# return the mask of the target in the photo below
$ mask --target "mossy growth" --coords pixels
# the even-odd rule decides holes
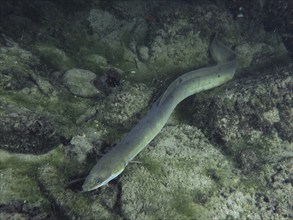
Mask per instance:
[[[155,79],[164,81],[167,87],[174,80],[179,76],[188,71],[188,68],[182,65],[170,63],[168,59],[164,59],[162,58],[148,64],[148,73],[143,75],[142,77],[146,77],[139,80],[143,80],[142,79],[146,80],[146,79],[150,81],[155,78]]]
[[[12,168],[13,170],[17,170],[17,172],[22,173],[34,173],[35,170],[38,166],[39,165],[38,162],[33,162],[23,161],[16,157],[17,156],[13,156],[7,159],[2,160],[0,164],[0,170],[3,170],[8,168]]]
[[[21,173],[29,175],[33,175],[41,165],[47,163],[45,162],[50,162],[50,164],[55,164],[56,166],[60,164],[60,163],[63,164],[65,159],[63,151],[58,147],[46,154],[38,156],[34,155],[19,154],[15,154],[1,158],[0,169],[2,170],[6,169],[11,168],[19,173]]]
[[[139,159],[142,163],[143,165],[151,174],[156,176],[156,178],[161,178],[165,176],[166,176],[165,170],[164,169],[162,165],[161,166],[162,162],[161,161],[157,161],[157,160],[151,158],[151,157],[146,156],[144,157],[140,157]]]
[[[1,183],[2,186],[1,191],[1,200],[0,198],[1,203],[5,203],[10,201],[13,199],[18,200],[22,200],[28,202],[29,204],[33,204],[44,208],[49,207],[49,203],[46,199],[41,196],[41,191],[36,181],[35,181],[28,175],[19,173],[17,170],[8,169],[10,170],[1,171],[2,174],[4,179]]]
[[[110,143],[114,144],[116,143],[123,138],[123,134],[124,135],[130,130],[124,130],[118,129],[114,127],[109,126],[105,126],[104,128],[108,131],[105,134],[101,136],[101,139],[107,140]]]
[[[64,131],[71,130],[76,127],[75,123],[77,118],[81,115],[91,106],[92,102],[91,100],[84,99],[68,95],[63,95],[62,99],[52,98],[45,96],[40,97],[39,95],[33,95],[27,96],[23,94],[15,92],[0,92],[2,99],[10,103],[14,103],[15,105],[19,105],[45,116],[50,115],[59,126],[60,129],[64,128]]]
[[[237,185],[238,183],[239,185],[239,179],[235,178],[231,173],[231,171],[229,168],[229,164],[228,164],[224,162],[222,164],[214,163],[211,161],[207,166],[202,169],[202,174],[208,176],[214,183],[214,187],[217,188],[229,188]]]
[[[194,201],[196,201],[196,197],[194,197],[194,193],[190,192],[184,191],[182,189],[178,189],[180,190],[174,192],[171,206],[174,208],[177,213],[181,215],[186,217],[188,219],[207,219],[207,211],[204,206],[199,204]]]
[[[25,200],[31,204],[37,205],[45,209],[50,210],[49,203],[46,198],[42,194],[42,190],[38,184],[38,176],[37,178],[38,169],[45,164],[50,164],[59,167],[64,166],[64,151],[60,148],[55,148],[55,149],[46,154],[37,156],[33,155],[25,154],[13,154],[2,152],[0,159],[0,169],[2,174],[8,176],[3,179],[2,185],[2,191],[1,193],[3,201],[9,201],[12,197],[16,199],[21,199]],[[8,184],[7,180],[8,181],[12,184]]]
[[[62,50],[53,45],[41,43],[40,43],[34,46],[34,48],[35,52],[47,63],[51,66],[61,71],[65,71],[74,67],[73,63],[70,57]]]
[[[220,168],[212,167],[214,168],[208,168],[205,170],[205,174],[211,178],[216,184],[218,187],[222,187],[229,186],[231,182],[230,181],[228,178],[229,177],[226,172],[226,171]]]
[[[271,145],[270,140],[264,135],[257,139],[256,139],[252,142],[250,136],[240,138],[236,140],[230,142],[229,145],[230,152],[229,153],[232,158],[237,158],[242,151],[245,151],[250,150],[254,152],[259,159],[260,160],[269,155],[271,151],[270,150]]]
[[[95,35],[88,35],[88,33],[78,31],[77,26],[76,27],[69,29],[70,27],[66,28],[70,36],[75,36],[68,40],[70,41],[65,43],[66,50],[74,63],[80,68],[89,68],[92,70],[97,70],[97,74],[104,71],[103,69],[93,65],[90,58],[89,55],[93,54],[98,55],[105,58],[110,65],[117,68],[122,69],[125,73],[129,73],[133,70],[136,70],[137,68],[135,61],[133,57],[134,55],[129,48],[131,43],[135,40],[138,45],[144,40],[138,36],[133,34],[128,28],[121,32],[119,41],[107,40],[107,38],[103,39],[100,38]],[[79,47],[75,47],[72,45],[79,45]],[[97,65],[96,61],[93,63]]]
[[[114,44],[110,45],[106,43],[96,39],[87,39],[86,43],[80,44],[84,46],[82,47],[81,47],[79,51],[72,51],[73,55],[72,54],[72,59],[77,65],[78,66],[82,68],[88,66],[83,63],[87,63],[88,55],[91,54],[98,54],[106,59],[111,65],[127,71],[129,68],[125,69],[121,67],[126,67],[128,66],[124,66],[125,61],[124,60],[124,48],[123,44]]]
[[[202,188],[194,189],[192,190],[193,200],[196,203],[203,206],[208,205],[213,195],[214,195],[215,189],[214,187],[209,187],[211,188]]]

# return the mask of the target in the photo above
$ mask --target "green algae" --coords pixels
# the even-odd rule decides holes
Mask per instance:
[[[194,198],[190,197],[187,192],[179,193],[174,196],[174,201],[173,206],[178,213],[191,219],[204,219],[205,215],[204,212],[204,208],[201,204],[205,202],[200,199],[207,196],[205,192],[197,191],[193,193]],[[55,113],[61,117],[62,120],[64,116],[64,123],[68,124],[68,120],[74,122],[75,118],[80,113],[74,109],[76,103],[71,105],[68,103],[63,106],[59,106],[60,102],[58,101],[48,105],[51,113]],[[131,64],[128,64],[121,59],[122,55],[124,54],[122,50],[118,50],[113,53],[110,48],[109,48],[104,51],[105,54],[109,54],[108,56],[112,62],[121,68],[128,71],[132,68]],[[206,174],[212,178],[217,185],[222,186],[227,185],[227,174],[225,174],[223,170],[212,167],[205,170]],[[143,164],[151,173],[157,176],[161,176],[164,169],[157,160],[154,161],[147,159],[145,164]],[[86,199],[78,197],[70,197],[71,202],[68,208],[78,206],[78,212],[84,213],[86,206],[90,206],[92,204],[87,203]],[[154,68],[156,68],[157,72],[154,71],[153,75],[148,73],[144,75],[150,78],[156,75],[162,79],[166,76],[158,75],[164,70],[163,72],[170,72],[171,75],[182,71],[171,69],[176,67],[170,65],[169,70],[163,69],[165,68],[160,69],[154,65]],[[240,140],[238,144],[236,143],[232,153],[236,157],[239,150],[243,150],[247,148],[248,140]],[[114,127],[110,134],[110,139],[119,139],[122,135],[122,133],[116,132]],[[66,164],[63,168],[61,163],[56,163],[61,171],[62,169],[62,175],[67,173],[68,169],[71,170]],[[132,78],[143,80],[144,74],[134,74]],[[226,104],[228,109],[233,109],[233,103],[228,100]],[[23,167],[27,166],[27,170],[35,171],[31,164],[28,164]],[[83,40],[80,36],[80,39],[72,45],[81,45]],[[159,61],[159,67],[163,67],[167,65],[165,61]],[[47,103],[41,105],[40,110],[41,112],[45,108]],[[73,37],[80,32],[76,31],[71,33]],[[34,106],[35,103],[28,103],[27,107]],[[182,167],[190,165],[180,163]],[[38,163],[33,163],[37,166],[41,164]],[[262,153],[266,151],[266,149],[262,149]],[[10,164],[12,163],[14,159],[12,157]],[[71,107],[68,110],[65,106]],[[82,59],[78,61],[82,64]],[[226,175],[224,179],[221,175]],[[60,186],[56,183],[56,187]],[[258,154],[261,155],[261,150]],[[24,100],[25,103],[28,100]]]
[[[49,208],[49,201],[45,198],[42,195],[42,193],[37,181],[30,176],[32,175],[28,174],[22,173],[17,170],[13,170],[12,168],[8,168],[10,169],[1,170],[1,174],[3,179],[3,182],[1,179],[1,197],[0,201],[1,203],[5,203],[11,201],[12,199],[25,201],[26,202],[40,206],[45,209]]]
[[[87,109],[91,107],[92,101],[90,100],[80,98],[69,95],[63,95],[62,99],[52,97],[36,95],[31,94],[30,96],[16,92],[0,92],[2,100],[11,103],[15,104],[15,105],[24,107],[45,116],[48,116],[53,118],[56,124],[58,124],[60,129],[64,132],[69,135],[76,129],[76,121],[78,117],[84,113]]]
[[[46,62],[50,64],[52,66],[58,69],[58,70],[65,71],[74,67],[73,63],[69,56],[63,51],[55,46],[43,43],[41,45],[40,43],[35,46],[35,50],[36,52],[40,57],[42,59]]]
[[[161,178],[166,176],[166,174],[163,165],[161,164],[162,162],[155,159],[150,158],[152,157],[147,157],[141,157],[140,160],[145,168],[151,173],[151,174],[156,176],[156,178]]]
[[[39,168],[47,164],[53,164],[56,166],[64,166],[64,156],[63,151],[59,147],[46,154],[38,156],[34,155],[26,154],[12,154],[5,151],[1,151],[0,164],[0,172],[3,177],[3,181],[1,183],[2,190],[1,195],[1,202],[8,202],[13,198],[17,200],[23,200],[36,205],[45,210],[50,210],[50,203],[46,197],[43,193],[40,187],[37,173],[38,173]]]
[[[210,200],[214,192],[214,188],[209,188],[207,189],[196,189],[192,190],[193,200],[193,201],[199,205],[202,205],[203,206],[209,202],[210,202]]]
[[[62,165],[64,162],[64,155],[63,150],[59,147],[58,147],[53,150],[47,153],[39,156],[35,155],[27,154],[12,154],[4,152],[2,152],[2,156],[0,158],[1,159],[0,168],[2,170],[6,169],[11,168],[14,170],[16,170],[21,173],[32,174],[43,164],[47,162],[57,165],[61,163]]]
[[[193,196],[194,194],[190,192],[184,191],[183,192],[180,188],[179,190],[174,192],[173,194],[173,198],[171,204],[171,206],[175,209],[177,213],[189,219],[207,219],[207,211],[205,207],[201,205],[196,202],[196,197]]]
[[[119,219],[119,217],[115,215],[115,213],[111,212],[104,207],[99,203],[99,198],[94,199],[86,194],[77,193],[69,189],[65,189],[66,187],[66,174],[58,170],[55,166],[48,165],[46,166],[42,166],[38,172],[40,181],[50,198],[50,199],[56,206],[61,207],[61,211],[63,215],[67,216],[71,219],[95,219],[98,215],[98,219]]]
[[[228,177],[228,173],[225,170],[214,167],[212,168],[208,168],[205,170],[205,174],[208,176],[216,183],[217,187],[225,187],[231,185],[231,181]]]
[[[228,156],[234,159],[237,164],[237,159],[241,153],[241,152],[248,151],[253,151],[257,157],[259,161],[262,161],[263,159],[271,154],[270,150],[271,146],[271,144],[267,137],[263,136],[257,138],[252,142],[250,136],[245,137],[244,135],[243,137],[238,139],[239,140],[232,140],[229,144],[229,154]]]
[[[40,162],[33,162],[23,161],[16,157],[17,156],[13,156],[7,159],[1,160],[0,166],[0,170],[4,170],[10,168],[14,169],[12,170],[17,170],[17,172],[22,173],[28,174],[33,173],[40,164],[38,163]]]
[[[77,162],[73,158],[69,158],[65,155],[63,147],[58,147],[53,150],[45,154],[41,155],[19,154],[12,154],[5,151],[1,151],[0,166],[0,171],[2,175],[7,175],[6,182],[1,183],[3,192],[2,193],[2,198],[9,202],[12,198],[25,200],[31,203],[35,203],[38,202],[38,206],[42,209],[46,210],[50,210],[49,203],[54,201],[49,201],[51,198],[47,198],[47,194],[43,187],[40,184],[39,173],[42,167],[52,166],[58,173],[58,178],[63,180],[68,179],[73,175],[76,175],[80,167]],[[78,203],[80,205],[77,200],[75,206],[78,207]],[[78,165],[73,166],[71,164],[76,164]],[[6,183],[8,180],[11,184]]]

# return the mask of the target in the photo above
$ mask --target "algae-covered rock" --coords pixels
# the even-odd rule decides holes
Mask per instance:
[[[259,151],[264,155],[268,152],[269,146],[285,141],[292,142],[293,140],[292,132],[293,127],[292,120],[292,81],[292,65],[265,71],[265,75],[258,73],[261,76],[237,80],[229,85],[230,89],[225,91],[222,95],[212,96],[207,100],[204,95],[196,99],[194,106],[197,113],[194,116],[194,124],[201,127],[218,143],[228,144],[228,150],[234,153],[239,152],[239,150],[249,146]],[[204,117],[208,114],[211,117]]]
[[[62,215],[66,216],[71,219],[114,219],[121,219],[113,213],[112,213],[99,202],[98,198],[95,200],[89,198],[84,194],[79,193],[69,190],[71,189],[66,189],[65,180],[62,176],[59,175],[59,171],[54,167],[50,166],[44,166],[39,169],[39,174],[41,183],[43,187],[53,199],[58,207],[62,210]]]
[[[43,211],[37,206],[32,205],[28,202],[26,200],[22,201],[13,200],[13,201],[3,204],[0,205],[0,218],[4,220],[9,219],[25,220],[30,219],[48,219],[56,217],[53,213]]]
[[[224,188],[231,184],[231,186],[239,183],[239,179],[231,173],[233,169],[229,161],[216,149],[211,145],[207,141],[200,131],[193,127],[185,125],[179,126],[166,126],[149,147],[142,152],[137,158],[141,163],[135,164],[130,164],[121,178],[122,184],[121,200],[122,202],[122,212],[131,219],[140,218],[152,219],[169,218],[176,219],[211,218],[213,214],[203,207],[211,202],[211,198],[220,188]]]
[[[149,101],[151,101],[151,96],[153,92],[152,88],[150,88],[143,84],[139,84],[133,85],[125,82],[121,87],[116,90],[111,94],[103,101],[99,103],[96,107],[96,111],[100,113],[96,115],[97,119],[104,123],[113,127],[122,127],[130,129],[130,125],[137,121],[141,117],[140,112],[144,110],[148,107]]]
[[[49,201],[42,197],[42,193],[37,184],[35,180],[28,174],[21,173],[21,168],[17,168],[16,164],[14,164],[15,169],[9,168],[1,171],[1,193],[0,204],[8,203],[13,199],[18,200],[25,201],[36,206],[41,206],[48,205]],[[1,165],[1,169],[2,167],[7,165],[2,164],[3,163],[8,163],[8,161],[1,161]],[[18,165],[22,165],[19,162]],[[14,161],[17,162],[17,160]],[[21,184],[22,188],[20,186]]]
[[[107,59],[102,56],[101,56],[97,54],[91,54],[85,57],[85,66],[90,70],[94,71],[102,69],[106,67],[107,65]]]
[[[79,164],[86,163],[88,162],[88,158],[91,153],[95,159],[99,156],[99,152],[103,146],[104,142],[102,141],[104,136],[107,134],[107,130],[100,126],[98,130],[90,127],[86,129],[83,129],[83,133],[80,135],[73,136],[70,142],[70,147],[66,148],[65,147],[65,152],[68,157],[71,157],[78,161]]]
[[[94,97],[99,95],[99,93],[98,89],[94,86],[93,81],[97,78],[96,74],[88,70],[78,69],[73,69],[66,71],[64,74],[63,81],[66,86],[71,93],[77,96],[86,97]]]
[[[257,8],[257,2],[243,5],[243,1],[216,2],[204,1],[90,1],[76,0],[70,5],[56,1],[35,2],[26,0],[0,3],[0,11],[6,19],[0,19],[0,121],[1,125],[0,152],[0,218],[103,219],[292,219],[292,129],[292,65],[285,67],[280,64],[287,61],[287,52],[283,42],[290,40],[290,34],[280,37],[277,32],[262,23],[263,18],[273,22],[273,18],[262,13],[267,10],[273,11],[272,5],[279,4],[283,11],[285,7],[284,0],[277,1],[273,4],[262,0]],[[212,65],[207,49],[215,31],[224,44],[236,51],[238,64],[236,78],[222,87],[186,100],[178,106],[169,123],[148,147],[141,152],[119,177],[97,190],[85,193],[80,192],[83,179],[98,159],[142,118],[161,91],[176,77],[190,70]],[[251,4],[257,12],[249,11]],[[72,67],[75,72],[71,75]]]
[[[158,1],[136,1],[127,0],[123,1],[113,1],[111,5],[111,8],[114,8],[112,9],[118,12],[116,13],[124,19],[128,19],[126,20],[133,19],[139,17],[146,17],[153,13],[153,9],[154,11],[160,4],[160,2]]]
[[[88,21],[89,21],[93,29],[97,34],[101,36],[105,36],[110,33],[119,28],[123,23],[122,21],[118,19],[112,14],[106,11],[105,11],[98,9],[95,9],[91,10],[88,17]]]
[[[144,61],[147,61],[149,58],[149,51],[148,47],[144,46],[140,46],[138,50],[140,58]]]
[[[91,48],[93,52],[97,51],[104,57],[108,60],[108,63],[116,67],[124,70],[128,74],[132,71],[139,69],[144,72],[148,71],[147,70],[144,64],[140,62],[136,50],[137,45],[143,44],[147,34],[147,24],[145,20],[141,18],[137,18],[132,21],[128,21],[121,19],[116,18],[113,14],[109,12],[105,12],[98,9],[92,9],[89,14],[88,19],[92,30],[95,34],[93,38],[94,38],[96,42]],[[88,64],[88,56],[86,60]]]
[[[97,217],[99,219],[121,219],[114,213],[110,213],[102,204],[98,199],[93,200],[87,196],[71,189],[67,178],[73,174],[77,174],[80,167],[78,160],[79,155],[74,155],[74,151],[70,153],[64,147],[60,146],[45,154],[36,156],[31,154],[13,154],[3,150],[0,150],[1,155],[0,160],[1,184],[0,201],[1,207],[7,207],[14,201],[24,201],[21,203],[27,203],[28,208],[34,208],[41,211],[37,213],[43,213],[50,212],[50,205],[55,205],[55,211],[52,217],[59,218],[74,218],[93,219]],[[23,210],[19,211],[16,208],[9,217],[19,212],[20,213],[25,213]],[[4,214],[7,211],[3,210]]]
[[[32,86],[33,82],[30,80],[30,76],[34,71],[35,66],[39,65],[39,59],[30,52],[22,48],[16,43],[11,39],[5,39],[5,40],[13,43],[8,47],[0,47],[0,87],[1,89],[12,90],[17,89],[22,89],[28,86]]]
[[[265,43],[261,42],[256,42],[252,44],[250,43],[245,43],[236,47],[235,49],[238,56],[238,61],[239,63],[238,68],[239,70],[248,69],[251,71],[251,69],[258,67],[258,68],[264,66],[269,62],[282,62],[282,60],[286,60],[287,58],[287,51],[283,43],[279,42],[281,40],[276,38],[273,42],[269,42]]]
[[[52,45],[51,45],[40,44],[35,46],[35,49],[41,58],[48,63],[54,68],[61,71],[65,71],[73,67],[73,63],[70,58],[64,51],[57,47]]]
[[[249,68],[256,69],[271,62],[285,62],[287,54],[286,49],[278,36],[274,35],[269,35],[264,31],[263,27],[256,22],[235,20],[228,11],[224,10],[220,5],[208,3],[196,4],[182,4],[182,2],[172,1],[167,6],[156,2],[141,3],[137,4],[129,1],[107,3],[106,11],[99,9],[93,9],[89,11],[87,19],[93,33],[90,43],[92,50],[90,54],[96,51],[108,60],[108,64],[123,69],[127,78],[136,81],[146,80],[151,81],[154,77],[160,79],[168,77],[172,78],[179,72],[187,71],[207,64],[209,60],[208,57],[208,48],[211,35],[216,32],[223,36],[224,42],[230,47],[235,47],[240,61],[238,67],[240,69]],[[129,11],[129,3],[133,10]],[[140,11],[143,6],[144,10]],[[237,33],[242,33],[241,36]],[[91,41],[95,42],[93,45]]]
[[[15,42],[11,39],[4,37],[5,43],[10,42],[9,46],[1,47],[0,50],[0,64],[1,62],[0,71],[3,74],[0,74],[0,88],[6,90],[17,90],[31,88],[37,85],[40,90],[45,94],[53,94],[54,88],[47,79],[40,75],[44,75],[43,70],[40,66],[40,62],[39,58],[29,51],[22,48]]]
[[[1,213],[5,215],[9,216],[19,213],[19,215],[30,216],[32,217],[42,213],[49,213],[50,200],[43,194],[44,192],[36,177],[36,173],[41,164],[53,163],[60,159],[59,148],[43,155],[39,155],[12,153],[2,150],[0,150],[0,172],[1,178],[0,185],[1,189],[0,194]],[[14,207],[13,211],[10,207]]]
[[[213,95],[213,90],[209,93],[197,96],[194,105],[195,113],[193,117],[193,123],[201,128],[213,143],[217,144],[223,151],[227,155],[235,162],[235,166],[239,168],[241,172],[248,181],[244,181],[246,187],[251,186],[251,181],[255,182],[254,187],[256,191],[252,199],[262,203],[259,214],[264,218],[285,218],[292,215],[290,208],[293,200],[287,197],[287,192],[293,189],[289,182],[292,165],[293,152],[292,135],[292,92],[291,88],[292,76],[292,64],[289,65],[265,71],[265,75],[261,75],[256,78],[249,78],[237,80],[223,87],[229,86],[229,90],[226,89],[221,95]],[[279,180],[271,179],[274,175],[278,175],[278,166],[282,177]],[[277,203],[280,208],[274,211],[270,206]],[[254,215],[253,219],[257,216],[253,211],[250,216]],[[273,186],[276,180],[278,189]],[[264,207],[269,207],[266,212]]]
[[[166,126],[155,140],[135,159],[141,162],[139,163],[130,164],[120,178],[121,196],[121,208],[123,215],[131,219],[159,219],[163,218],[180,219],[212,219],[217,218],[222,219],[233,218],[231,219],[244,218],[274,218],[274,217],[290,215],[290,205],[292,201],[286,196],[287,199],[280,199],[293,188],[289,184],[277,185],[283,189],[276,195],[274,195],[276,189],[268,187],[263,191],[261,187],[256,183],[251,182],[241,175],[237,167],[235,167],[232,161],[207,140],[199,130],[191,126],[186,125]],[[283,210],[275,213],[272,211],[266,212],[260,211],[257,202],[260,197],[267,197],[277,202]],[[292,164],[289,160],[285,160],[283,168],[288,169]],[[268,177],[272,175],[273,171],[270,173],[262,173],[262,175]],[[262,207],[270,207],[270,201]],[[290,178],[290,175],[286,177],[282,180]]]
[[[46,152],[53,148],[60,143],[61,136],[57,131],[56,125],[53,121],[46,117],[37,114],[33,112],[26,108],[5,104],[0,101],[0,112],[1,110],[0,119],[0,136],[1,148],[9,150],[15,152],[29,153],[33,153],[37,154]]]

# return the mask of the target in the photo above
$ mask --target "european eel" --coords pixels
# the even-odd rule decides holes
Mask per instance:
[[[150,141],[161,131],[175,107],[184,99],[196,93],[216,87],[232,79],[235,73],[236,67],[236,56],[234,52],[219,41],[218,42],[217,35],[212,41],[210,47],[210,52],[212,57],[217,63],[217,65],[195,70],[182,75],[175,80],[152,106],[151,108],[144,118],[142,118],[134,128],[122,138],[120,142],[99,160],[91,170],[82,187],[84,192],[94,190],[104,185],[121,174],[127,165]]]

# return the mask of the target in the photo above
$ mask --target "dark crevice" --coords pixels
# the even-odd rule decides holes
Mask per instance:
[[[113,209],[116,214],[120,216],[123,220],[124,220],[128,219],[123,215],[122,208],[122,204],[121,200],[122,196],[122,186],[121,182],[118,182],[117,184],[118,194],[117,192],[116,203],[114,205]]]
[[[51,212],[54,213],[54,217],[51,219],[56,219],[71,220],[63,213],[66,213],[66,210],[63,210],[57,203],[55,199],[47,189],[46,191],[46,187],[36,178],[36,181],[39,187],[39,189],[44,196],[46,198],[47,198],[50,203]]]

